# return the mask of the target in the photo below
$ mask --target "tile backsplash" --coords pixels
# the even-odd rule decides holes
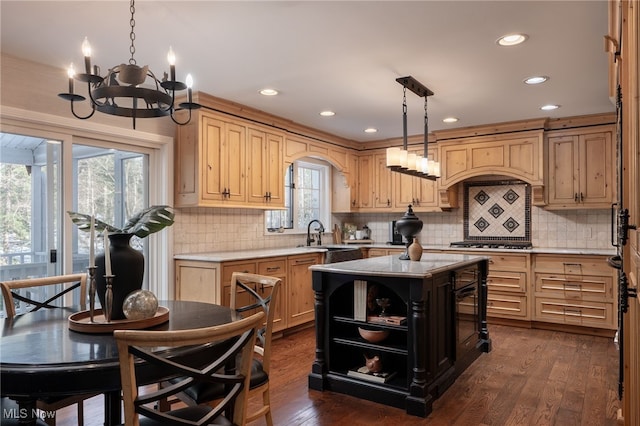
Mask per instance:
[[[305,243],[306,235],[265,234],[263,212],[259,210],[216,208],[185,208],[176,210],[175,224],[172,228],[173,232],[175,253],[185,253],[290,247],[294,247]],[[583,210],[549,211],[533,206],[531,210],[531,238],[533,247],[562,248],[581,248],[610,249],[610,210]],[[426,213],[416,213],[424,224],[419,240],[426,245],[447,245],[451,242],[462,240],[464,236],[464,225],[463,207],[448,212]],[[333,225],[348,222],[357,224],[359,228],[366,224],[372,231],[372,239],[377,243],[386,243],[389,238],[389,221],[401,218],[403,213],[385,214],[337,214],[333,215],[331,224],[325,224],[327,229],[332,229]],[[325,243],[331,243],[331,234],[327,233],[324,237]],[[462,205],[462,191],[460,191],[460,205]]]

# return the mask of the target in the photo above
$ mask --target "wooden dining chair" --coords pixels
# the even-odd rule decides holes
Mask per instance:
[[[260,409],[247,415],[247,421],[252,421],[264,416],[268,425],[273,425],[270,402],[269,389],[269,382],[272,334],[277,301],[281,282],[281,278],[249,273],[234,272],[231,277],[230,296],[230,307],[242,315],[250,314],[257,311],[263,311],[266,316],[266,320],[258,335],[258,340],[254,348],[254,358],[252,362],[249,398],[260,396],[262,401]],[[220,387],[202,383],[189,387],[177,397],[188,405],[211,404],[220,399],[222,392]]]
[[[82,310],[86,309],[87,287],[87,275],[83,273],[37,278],[15,280],[0,282],[0,286],[4,302],[5,311],[7,318],[12,318],[17,315],[16,302],[21,304],[25,308],[23,313],[36,311],[45,308],[59,308],[53,303],[58,303],[62,306],[66,305],[65,301],[71,296],[72,292],[78,290],[79,296],[79,306]],[[82,426],[84,414],[83,401],[97,394],[84,394],[65,397],[51,397],[38,400],[36,405],[38,409],[51,413],[70,405],[77,404],[78,425]],[[47,416],[46,423],[51,426],[56,426],[56,416]],[[43,296],[43,300],[35,300],[38,293],[47,293]]]
[[[126,426],[139,426],[141,416],[145,417],[144,425],[191,425],[230,424],[244,426],[246,422],[246,408],[248,397],[252,351],[258,331],[264,321],[265,315],[262,311],[251,316],[222,325],[196,329],[165,331],[135,330],[115,330],[114,335],[118,347]],[[160,400],[168,399],[192,385],[200,382],[221,386],[226,390],[223,399],[214,407],[203,405],[167,411],[159,411]],[[203,367],[182,364],[179,358],[180,348],[191,347],[186,351],[193,350],[193,345],[223,345],[230,342],[231,346],[222,350],[223,354],[211,360]],[[172,376],[180,378],[169,386],[161,387],[141,394],[137,380],[143,370],[149,371],[150,367],[166,374],[165,378]],[[229,365],[236,366],[229,370]]]
[[[55,308],[54,302],[58,303],[58,298],[64,306],[64,298],[76,289],[79,289],[79,306],[81,310],[86,309],[87,287],[87,275],[83,273],[39,278],[35,278],[5,281],[0,283],[5,307],[5,311],[7,318],[14,317],[17,313],[15,305],[16,301],[26,307],[29,313],[43,308]],[[44,287],[52,288],[51,295],[43,300],[33,300],[35,291],[30,291],[27,296],[18,290],[22,289],[37,288],[41,289]],[[59,289],[54,286],[61,286]]]

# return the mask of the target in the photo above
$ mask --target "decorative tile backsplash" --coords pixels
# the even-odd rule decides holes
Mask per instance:
[[[464,240],[477,240],[490,241],[494,240],[509,241],[531,241],[531,205],[530,186],[524,182],[517,180],[507,181],[471,182],[464,183]]]

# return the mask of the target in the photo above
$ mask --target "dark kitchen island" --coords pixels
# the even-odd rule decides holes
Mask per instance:
[[[334,391],[404,409],[409,414],[422,417],[428,416],[432,409],[432,404],[481,353],[491,351],[491,346],[486,319],[488,257],[447,254],[424,254],[420,262],[398,259],[398,255],[311,266],[315,296],[316,340],[316,355],[309,378],[309,389]],[[362,338],[361,330],[366,330],[375,337]]]

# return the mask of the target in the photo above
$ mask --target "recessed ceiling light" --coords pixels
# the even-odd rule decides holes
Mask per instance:
[[[364,132],[369,133],[376,133],[378,130],[375,128],[366,128],[364,131]]]
[[[558,109],[561,106],[553,104],[547,104],[549,105],[545,105],[539,108],[542,110],[547,111]]]
[[[546,82],[549,78],[550,77],[544,76],[532,76],[525,79],[524,82],[525,83],[530,85],[534,85],[539,84]]]
[[[320,112],[320,115],[326,117],[334,116],[335,114],[335,112],[328,110],[327,110]]]
[[[260,94],[267,96],[274,96],[278,94],[278,91],[274,89],[266,88],[261,90],[260,89]]]
[[[445,123],[454,123],[458,121],[458,118],[454,117],[448,117],[441,120]]]
[[[500,37],[497,41],[497,43],[502,46],[513,46],[522,43],[527,40],[528,36],[525,34],[510,34]]]

